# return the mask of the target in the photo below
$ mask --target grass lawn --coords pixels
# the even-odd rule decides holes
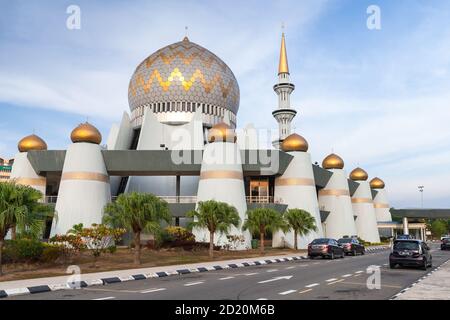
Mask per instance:
[[[70,263],[64,264],[10,264],[4,265],[4,276],[0,277],[0,281],[7,281],[66,275],[65,271],[68,265],[78,265],[81,269],[81,273],[88,273],[127,269],[141,268],[170,265],[215,261],[221,260],[245,258],[251,258],[260,256],[259,249],[248,250],[244,251],[214,251],[214,259],[210,260],[207,250],[186,251],[180,248],[154,250],[142,249],[142,264],[138,266],[133,265],[133,252],[127,248],[120,248],[113,254],[106,254],[101,256],[97,261],[96,267],[93,267],[93,257],[88,252],[84,252],[79,256],[74,258]],[[278,249],[266,247],[265,255],[269,256],[274,255],[303,255],[307,250]]]

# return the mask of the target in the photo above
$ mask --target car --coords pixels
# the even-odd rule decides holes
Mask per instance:
[[[396,240],[405,240],[412,239],[411,235],[405,234],[401,235],[397,235]]]
[[[397,265],[402,266],[413,266],[422,268],[423,270],[427,270],[428,267],[432,267],[432,256],[430,252],[430,249],[426,243],[420,240],[409,239],[407,240],[400,240],[398,239],[394,241],[392,251],[389,256],[389,264],[391,269],[395,268]]]
[[[364,255],[365,253],[365,249],[364,245],[360,244],[358,240],[354,238],[342,238],[338,240],[338,244],[342,246],[345,254],[353,254],[351,255],[355,256],[358,254]]]
[[[441,241],[445,239],[446,238],[450,238],[450,235],[444,235],[442,236],[441,237]]]
[[[441,246],[441,250],[446,250],[450,249],[450,237],[446,237],[448,238],[443,238],[442,241]]]
[[[338,243],[335,239],[327,238],[319,238],[312,241],[308,246],[308,257],[312,259],[319,256],[323,258],[327,258],[334,259],[337,257],[345,258],[345,254],[344,250]]]

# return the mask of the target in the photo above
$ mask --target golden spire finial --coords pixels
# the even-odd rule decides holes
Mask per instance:
[[[279,67],[278,74],[284,73],[288,73],[289,74],[288,62],[287,58],[287,54],[285,40],[284,29],[284,25],[283,23],[282,28],[283,29],[282,36],[281,47],[280,52]]]
[[[189,41],[188,34],[188,26],[185,26],[185,38],[184,36],[183,41]]]

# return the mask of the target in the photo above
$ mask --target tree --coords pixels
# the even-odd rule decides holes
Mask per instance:
[[[39,202],[42,197],[42,193],[28,186],[17,185],[14,181],[8,182],[0,183],[0,277],[2,274],[2,256],[5,237],[12,228],[17,228],[17,232],[26,232],[37,237],[43,230],[46,219],[54,215],[54,211],[52,207]]]
[[[109,224],[116,228],[120,227],[129,230],[133,233],[135,249],[134,262],[137,265],[141,264],[141,233],[146,232],[155,235],[161,232],[161,223],[164,221],[170,224],[171,218],[167,202],[152,194],[132,192],[133,193],[123,194],[119,195],[115,202],[107,204],[104,209],[104,223]]]
[[[198,228],[204,228],[208,229],[210,235],[209,254],[210,258],[213,258],[214,242],[214,236],[216,232],[221,234],[223,233],[228,234],[230,227],[233,226],[238,227],[240,222],[240,217],[235,207],[231,206],[226,203],[213,200],[207,200],[209,201],[199,202],[197,210],[194,210],[187,213],[187,217],[194,218],[194,220],[189,225],[189,229]]]
[[[442,235],[446,234],[448,230],[448,226],[446,222],[442,220],[434,220],[431,224],[431,229],[430,227],[433,236],[437,238],[440,238]]]
[[[298,250],[298,236],[303,236],[307,234],[312,231],[318,231],[316,226],[314,217],[310,213],[306,211],[301,209],[294,208],[286,211],[285,218],[288,225],[294,232],[294,246],[295,250]]]
[[[247,218],[243,225],[243,230],[249,230],[253,233],[256,233],[260,235],[260,249],[261,253],[264,253],[264,242],[265,234],[269,231],[274,232],[280,230],[287,231],[289,228],[286,222],[282,213],[280,213],[273,209],[267,208],[259,208],[247,211]]]

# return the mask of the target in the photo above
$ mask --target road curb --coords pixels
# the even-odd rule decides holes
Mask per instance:
[[[159,278],[177,275],[183,275],[192,273],[214,271],[228,269],[271,264],[308,259],[308,256],[289,256],[289,257],[261,260],[253,260],[244,262],[210,266],[203,266],[190,269],[180,269],[173,271],[164,270],[147,274],[137,274],[126,277],[113,277],[103,278],[86,281],[82,281],[74,283],[54,284],[44,284],[37,286],[0,290],[0,299],[3,298],[21,295],[32,294],[69,289],[85,288],[90,286],[105,285],[129,281],[142,280],[153,278]],[[368,247],[365,252],[372,252],[387,249],[387,246]]]
[[[441,267],[450,262],[450,259],[449,259],[443,263],[439,266],[434,268],[429,272],[413,283],[407,287],[403,289],[399,292],[390,298],[388,299],[390,300],[394,300],[409,290],[422,281],[426,279],[430,276],[435,272],[442,268]]]

